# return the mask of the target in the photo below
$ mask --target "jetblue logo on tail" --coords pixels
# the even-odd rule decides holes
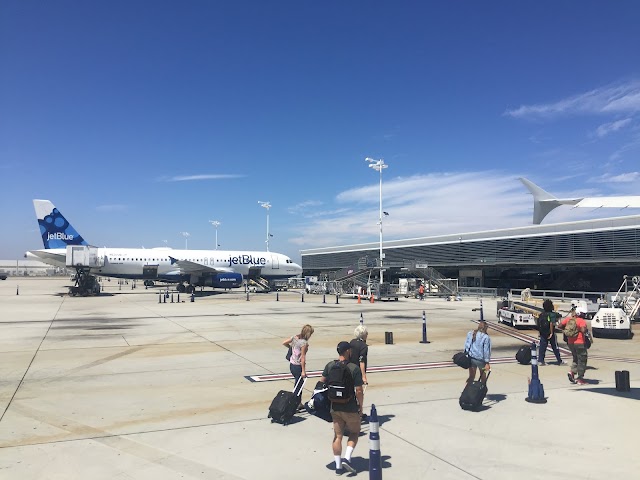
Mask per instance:
[[[47,240],[56,240],[73,241],[74,237],[74,235],[68,235],[62,232],[58,232],[54,233],[48,233],[47,236]]]
[[[55,206],[49,213],[38,219],[41,235],[45,249],[65,248],[68,245],[87,245],[87,243],[69,223]]]

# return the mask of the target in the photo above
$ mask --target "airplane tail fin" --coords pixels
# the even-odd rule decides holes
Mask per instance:
[[[582,199],[559,199],[525,178],[518,178],[534,197],[534,203],[533,224],[540,224],[545,217],[554,209],[561,205],[575,205]]]
[[[48,200],[40,200],[34,199],[33,203],[40,230],[41,235],[45,249],[66,248],[67,245],[89,245],[71,225],[57,208]]]

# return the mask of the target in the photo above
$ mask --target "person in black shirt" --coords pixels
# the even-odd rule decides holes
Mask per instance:
[[[557,342],[555,331],[556,314],[554,311],[554,306],[551,300],[548,299],[543,302],[543,311],[539,316],[537,322],[540,336],[539,340],[538,365],[546,365],[544,360],[547,347],[550,344],[557,360],[557,365],[561,365],[564,363],[561,358]]]
[[[366,373],[367,366],[368,346],[366,342],[368,335],[367,327],[363,325],[359,325],[354,331],[355,338],[350,342],[351,348],[351,356],[349,362],[355,364],[360,369],[362,374],[363,384],[368,384]]]

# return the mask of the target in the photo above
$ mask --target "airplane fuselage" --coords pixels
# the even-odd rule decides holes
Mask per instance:
[[[166,248],[142,249],[120,248],[97,248],[98,267],[91,267],[88,273],[107,277],[137,279],[151,279],[198,284],[198,279],[210,276],[216,271],[220,274],[235,273],[247,277],[255,275],[268,279],[286,278],[299,275],[303,269],[285,255],[267,252],[212,250],[177,250]],[[27,252],[33,257],[50,264],[62,267],[66,266],[66,249],[44,249]],[[178,266],[179,262],[190,262],[193,266],[193,273]]]

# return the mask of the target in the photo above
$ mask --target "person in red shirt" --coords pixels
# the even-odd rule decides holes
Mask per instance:
[[[568,374],[569,382],[581,385],[587,384],[584,378],[588,358],[587,349],[585,345],[585,335],[587,331],[587,325],[584,319],[578,317],[574,306],[571,310],[570,315],[560,322],[560,327],[564,332],[567,338],[568,346],[572,354],[573,360],[571,366],[571,370]]]

